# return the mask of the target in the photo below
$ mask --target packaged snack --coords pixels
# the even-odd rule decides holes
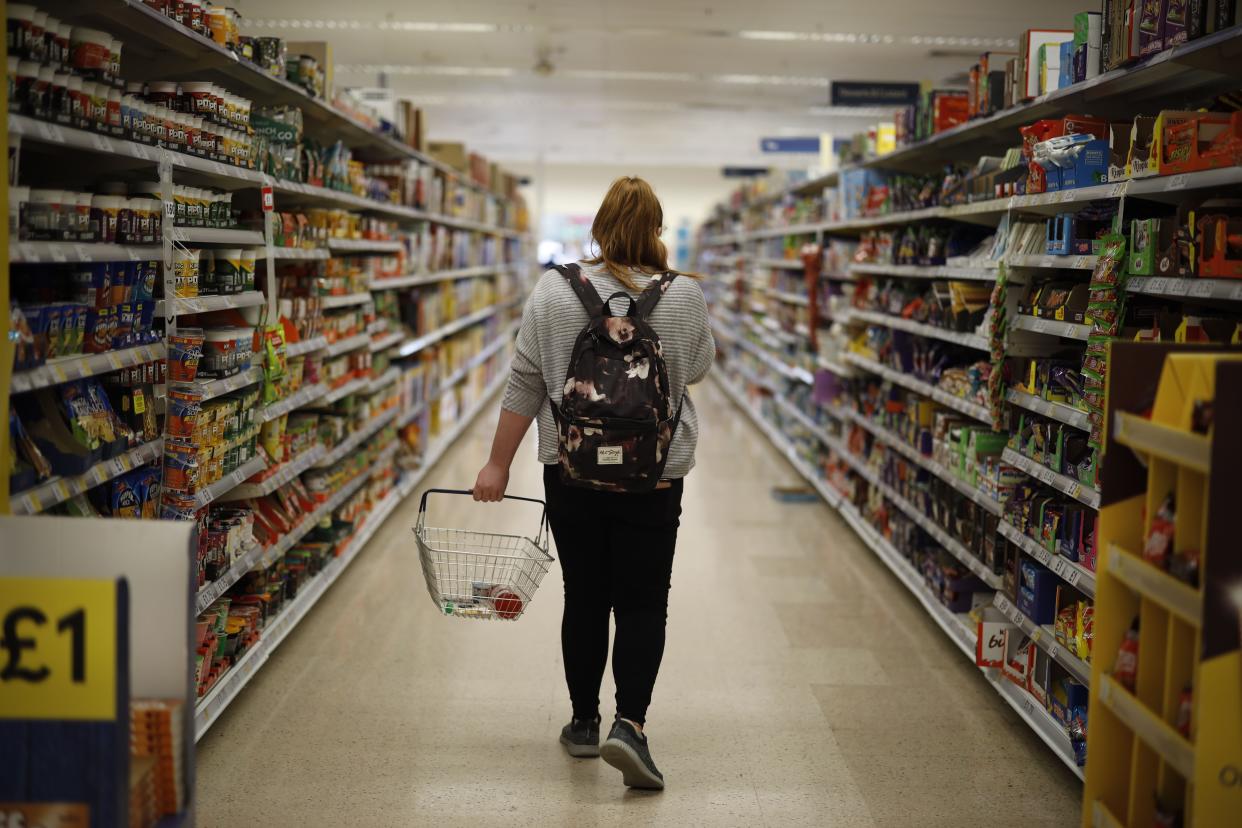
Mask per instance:
[[[1175,523],[1175,509],[1173,493],[1169,493],[1153,517],[1151,526],[1144,546],[1143,559],[1162,570],[1168,570],[1170,563],[1169,558],[1173,547]]]
[[[1191,739],[1191,720],[1193,708],[1193,695],[1191,686],[1188,685],[1184,687],[1179,696],[1179,703],[1176,722],[1176,727],[1179,733],[1187,739]]]
[[[1120,646],[1115,661],[1112,675],[1123,687],[1132,692],[1134,691],[1137,672],[1137,661],[1139,653],[1139,619],[1136,617],[1130,628],[1126,633]]]
[[[201,394],[182,388],[169,388],[167,397],[168,402],[166,430],[169,437],[189,439],[193,437],[195,428],[202,410],[201,401]]]
[[[164,448],[164,469],[163,482],[164,488],[180,493],[191,493],[197,490],[199,482],[199,469],[196,449],[192,446],[168,441]]]
[[[204,331],[200,328],[180,328],[176,333],[168,336],[169,382],[193,382],[197,375],[198,367],[203,351]]]
[[[1093,624],[1094,606],[1086,601],[1078,603],[1078,613],[1076,631],[1074,639],[1074,650],[1077,657],[1084,662],[1089,662],[1091,658],[1091,651],[1093,640]]]

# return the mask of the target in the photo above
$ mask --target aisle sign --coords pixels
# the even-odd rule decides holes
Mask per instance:
[[[830,106],[890,106],[898,107],[917,104],[920,93],[920,84],[914,83],[865,82],[833,81],[830,88]]]
[[[0,577],[0,719],[100,720],[113,721],[117,715],[117,581]]]
[[[820,139],[817,135],[813,137],[773,137],[760,139],[760,150],[765,153],[820,153]]]

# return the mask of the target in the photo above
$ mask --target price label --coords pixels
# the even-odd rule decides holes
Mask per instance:
[[[107,137],[97,134],[91,133],[91,142],[95,149],[98,151],[107,153],[113,150],[112,142]]]
[[[123,362],[117,354],[113,352],[106,352],[105,358],[109,366],[112,370],[119,370],[124,367]],[[139,414],[143,412],[135,412]]]
[[[1166,292],[1168,282],[1168,278],[1159,277],[1151,279],[1148,284],[1148,288],[1147,292],[1155,294],[1162,294]]]
[[[57,383],[62,383],[68,381],[69,378],[61,365],[53,363],[51,363],[45,366],[48,373]]]
[[[1051,659],[1056,660],[1060,653],[1060,648],[1059,644],[1052,640],[1048,645],[1047,650],[1048,654]]]
[[[1062,191],[1062,195],[1061,202],[1074,202],[1077,198],[1077,190],[1073,189]]]
[[[140,143],[130,143],[130,150],[133,156],[141,160],[148,161],[152,160],[152,156],[147,147]]]
[[[1109,197],[1120,197],[1125,192],[1128,182],[1123,181],[1121,182],[1114,183],[1109,192]]]
[[[1190,296],[1197,298],[1209,298],[1213,292],[1213,285],[1209,280],[1196,279],[1188,280],[1191,284],[1190,288],[1188,292]]]
[[[1168,287],[1168,293],[1177,296],[1184,296],[1189,292],[1191,280],[1176,278],[1169,280]]]
[[[75,257],[77,261],[88,262],[93,260],[93,256],[92,245],[75,244],[73,247]]]
[[[43,507],[41,500],[36,492],[30,492],[22,497],[20,502],[24,512],[28,514],[34,514],[42,511]]]
[[[52,485],[52,489],[60,503],[66,501],[72,497],[72,493],[67,484],[62,480],[58,480]]]
[[[41,121],[36,124],[39,137],[48,142],[59,143],[63,143],[63,135],[57,126]]]
[[[50,258],[52,262],[63,263],[68,261],[68,257],[64,249],[60,245],[52,244],[50,251]]]
[[[1040,261],[1040,267],[1045,268],[1054,268],[1058,266],[1059,260],[1058,258],[1050,255],[1044,255]]]
[[[1072,265],[1074,269],[1086,269],[1088,266],[1088,256],[1080,255],[1075,258]]]
[[[1075,567],[1067,564],[1065,568],[1064,578],[1070,586],[1076,586],[1080,579],[1080,571]]]
[[[1187,174],[1178,174],[1170,177],[1165,184],[1165,191],[1174,191],[1184,189],[1187,184]]]
[[[97,580],[21,578],[0,578],[0,659],[5,665],[0,672],[0,718],[29,719],[112,720],[116,719],[117,587],[113,581]]]
[[[1242,284],[1233,286],[1229,296],[1230,300],[1242,300]]]
[[[1065,488],[1065,493],[1071,497],[1076,499],[1080,496],[1082,489],[1081,484],[1074,482]]]

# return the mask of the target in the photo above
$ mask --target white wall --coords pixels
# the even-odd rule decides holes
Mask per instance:
[[[612,181],[624,175],[637,175],[647,180],[653,187],[662,204],[666,225],[674,231],[666,234],[665,241],[673,252],[675,232],[683,218],[688,220],[692,229],[702,221],[713,206],[725,198],[740,182],[736,179],[724,179],[719,168],[693,167],[545,164],[541,172],[533,165],[512,163],[504,165],[514,173],[538,179],[525,193],[535,221],[539,221],[539,191],[542,184],[543,210],[548,214],[593,215]]]

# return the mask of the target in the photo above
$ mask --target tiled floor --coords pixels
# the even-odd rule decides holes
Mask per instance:
[[[517,624],[474,623],[440,617],[425,592],[411,530],[418,510],[416,497],[403,506],[199,744],[197,790],[199,826],[440,825],[953,826],[1069,826],[1077,824],[1081,785],[993,692],[903,587],[823,504],[777,504],[770,487],[796,477],[711,383],[695,389],[704,425],[698,467],[688,480],[671,603],[668,647],[648,723],[652,749],[669,783],[662,795],[626,792],[616,771],[598,761],[566,758],[555,739],[569,711],[559,655],[560,575],[555,567],[527,615]],[[529,529],[536,517],[518,507],[482,506],[455,497],[430,504],[434,525]],[[432,475],[436,486],[468,486],[485,457],[495,417],[484,416]],[[528,437],[509,492],[540,496],[539,471]]]

